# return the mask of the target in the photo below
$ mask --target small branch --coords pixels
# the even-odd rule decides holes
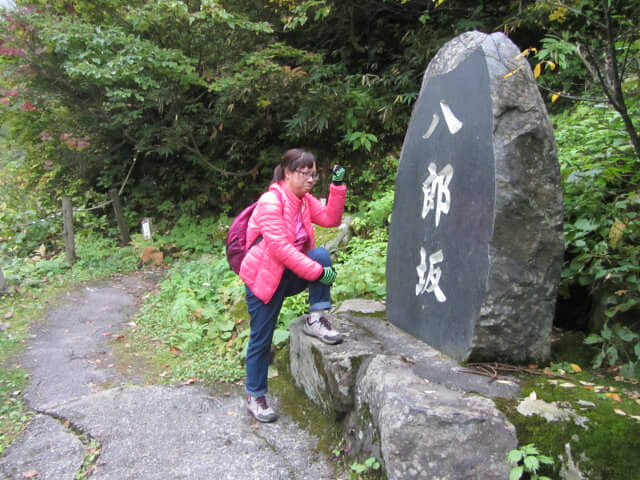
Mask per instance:
[[[507,379],[507,377],[500,376],[498,372],[515,372],[546,376],[556,378],[560,378],[570,380],[574,380],[570,377],[565,375],[556,374],[545,370],[541,370],[536,368],[522,367],[507,364],[497,363],[471,363],[466,365],[473,368],[461,370],[466,373],[470,373],[492,377],[491,382],[500,378]]]
[[[190,152],[196,155],[200,161],[213,170],[218,172],[223,175],[241,177],[251,175],[247,172],[234,172],[223,169],[216,166],[211,163],[200,151],[194,138],[192,133],[189,133],[189,137],[191,141],[193,146],[190,146],[185,144],[185,148]]]
[[[560,97],[578,101],[584,101],[596,103],[608,102],[607,98],[586,97],[576,96],[562,93],[558,93],[558,92],[554,90],[539,84],[539,88],[548,92],[559,95]]]

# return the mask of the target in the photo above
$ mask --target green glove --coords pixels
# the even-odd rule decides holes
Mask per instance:
[[[337,276],[337,273],[333,267],[329,266],[328,267],[324,267],[323,272],[318,281],[324,284],[329,286],[332,285],[335,280]]]
[[[340,185],[343,183],[345,174],[346,172],[345,168],[339,165],[335,165],[332,170],[333,175],[332,178],[332,182],[336,185]]]

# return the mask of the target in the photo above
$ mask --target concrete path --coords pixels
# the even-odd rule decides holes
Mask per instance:
[[[91,468],[84,478],[105,480],[250,479],[338,479],[330,458],[316,450],[317,440],[285,415],[273,424],[257,424],[246,410],[241,386],[225,384],[207,388],[197,385],[151,386],[143,384],[139,371],[117,371],[111,348],[113,337],[125,330],[139,306],[140,298],[153,288],[157,280],[149,271],[87,286],[68,294],[63,304],[49,312],[45,320],[33,326],[22,366],[31,372],[30,384],[25,394],[28,405],[38,413],[23,433],[0,458],[0,478],[10,480],[33,478],[40,480],[73,480],[88,464]],[[278,398],[273,398],[273,407],[278,409]]]

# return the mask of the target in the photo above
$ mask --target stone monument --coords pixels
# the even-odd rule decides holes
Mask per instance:
[[[486,34],[474,31],[463,34],[445,44],[430,63],[406,133],[397,174],[387,258],[387,312],[389,321],[458,361],[541,361],[548,360],[557,289],[563,256],[563,205],[560,174],[552,127],[530,67],[520,51],[503,33]]]

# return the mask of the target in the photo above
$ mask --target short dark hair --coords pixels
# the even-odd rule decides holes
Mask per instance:
[[[316,157],[311,153],[298,148],[294,148],[285,152],[279,165],[274,169],[273,182],[279,182],[285,178],[285,168],[292,172],[302,168],[312,168],[316,163]]]

